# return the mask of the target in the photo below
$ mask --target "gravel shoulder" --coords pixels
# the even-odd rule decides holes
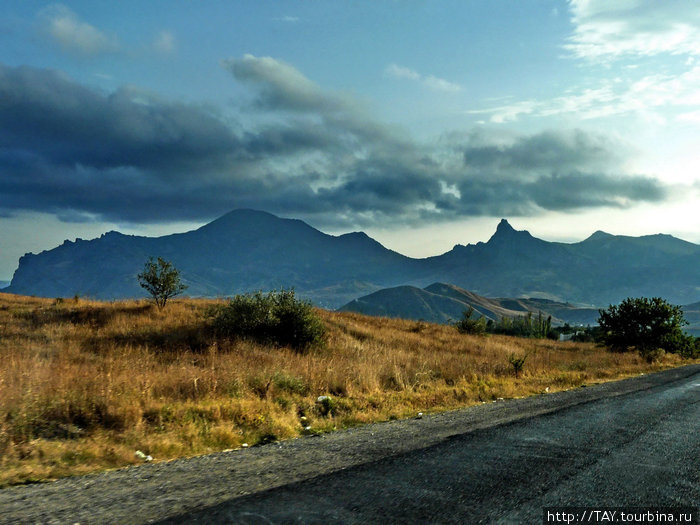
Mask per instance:
[[[0,491],[0,523],[150,523],[223,503],[232,499],[432,446],[456,436],[554,412],[601,399],[624,395],[680,381],[700,372],[700,365],[690,365],[653,374],[561,392],[514,400],[500,401],[414,419],[379,423],[333,433],[210,455],[145,465],[92,475],[64,479],[51,483],[12,487]]]

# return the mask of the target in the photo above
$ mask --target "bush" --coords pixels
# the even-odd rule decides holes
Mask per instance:
[[[599,341],[613,351],[624,352],[633,348],[639,352],[642,357],[653,360],[658,353],[658,349],[662,349],[666,352],[679,354],[685,357],[694,357],[698,355],[697,343],[693,337],[684,334],[681,327],[687,324],[680,307],[672,305],[660,298],[628,298],[616,306],[611,305],[608,309],[599,311],[600,316],[598,321],[600,326]]]
[[[522,356],[518,356],[512,352],[508,357],[508,360],[512,367],[516,378],[520,378],[519,377],[524,367],[525,362],[527,358],[527,354]]]
[[[310,302],[297,299],[293,290],[283,290],[266,294],[259,292],[252,294],[238,295],[232,298],[227,305],[215,307],[210,311],[214,332],[219,336],[251,339],[264,344],[274,344],[302,350],[321,342],[325,329],[321,321],[314,312]]]
[[[486,331],[486,322],[484,317],[473,318],[475,310],[473,306],[469,306],[463,313],[462,319],[456,322],[455,326],[460,333],[478,335],[483,335]]]

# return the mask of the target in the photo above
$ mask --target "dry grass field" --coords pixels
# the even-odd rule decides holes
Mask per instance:
[[[44,480],[143,462],[136,450],[158,461],[257,444],[376,421],[415,416],[419,412],[439,411],[507,398],[540,394],[677,366],[684,362],[672,354],[651,365],[635,354],[613,354],[592,344],[460,334],[452,327],[318,310],[327,330],[324,345],[301,354],[285,348],[265,347],[252,342],[220,340],[207,334],[205,312],[214,300],[175,299],[162,312],[144,301],[97,302],[80,299],[42,299],[0,294],[0,486]],[[528,355],[522,375],[516,379],[508,356]],[[316,401],[320,395],[330,396],[324,404]]]

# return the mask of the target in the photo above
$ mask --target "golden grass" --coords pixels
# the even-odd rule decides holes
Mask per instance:
[[[143,462],[134,454],[138,449],[158,461],[250,445],[366,423],[467,406],[476,403],[566,389],[680,365],[682,359],[670,354],[650,365],[635,354],[613,354],[589,344],[492,336],[482,337],[461,335],[453,327],[318,310],[328,330],[324,347],[301,354],[288,349],[262,346],[251,342],[217,340],[204,329],[206,308],[217,301],[184,299],[173,301],[161,312],[144,301],[107,302],[42,299],[0,294],[0,486],[43,480]],[[521,378],[515,379],[508,355],[528,355]],[[316,402],[318,395],[330,396],[330,405],[323,406]]]

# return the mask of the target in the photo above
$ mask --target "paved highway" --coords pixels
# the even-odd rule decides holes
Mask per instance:
[[[620,396],[607,398],[551,413],[452,437],[437,445],[253,495],[174,519],[169,524],[178,521],[260,523],[542,523],[543,508],[559,506],[640,506],[671,507],[700,505],[700,375],[696,374],[682,380]]]

